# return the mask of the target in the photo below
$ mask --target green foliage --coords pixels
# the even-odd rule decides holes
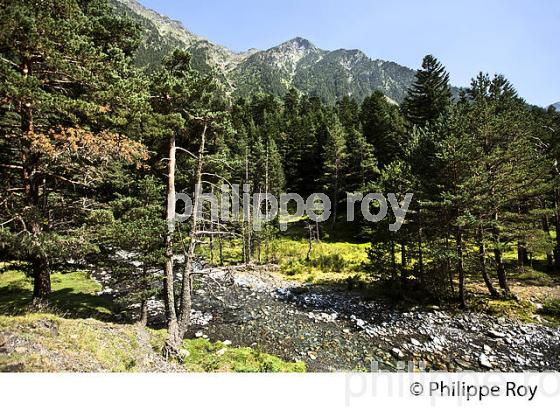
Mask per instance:
[[[7,23],[0,29],[0,75],[3,79],[0,88],[2,97],[0,115],[0,161],[3,165],[0,176],[10,189],[2,190],[0,198],[5,205],[0,212],[3,221],[1,239],[4,253],[12,258],[30,261],[29,268],[37,278],[34,298],[44,299],[49,295],[49,269],[64,266],[70,258],[81,260],[83,255],[97,251],[82,225],[89,211],[98,207],[105,193],[104,179],[133,164],[138,166],[148,155],[140,141],[140,130],[150,114],[144,79],[131,65],[130,56],[138,43],[137,26],[126,18],[115,16],[105,1],[83,2],[74,0],[50,1],[24,2],[3,1],[0,8],[0,18]],[[121,95],[129,95],[125,102]]]
[[[437,120],[440,116],[444,114],[451,102],[451,90],[449,84],[449,75],[441,63],[431,55],[424,56],[422,64],[422,69],[417,71],[416,75],[416,79],[403,103],[403,111],[408,121],[412,124],[418,126],[424,126]]]
[[[242,372],[246,373],[267,372],[305,372],[305,362],[286,362],[277,357],[261,352],[256,349],[244,347],[236,348],[229,347],[220,342],[212,343],[205,339],[190,339],[183,342],[183,349],[190,353],[183,360],[183,364],[189,371],[218,372]]]
[[[558,318],[560,318],[560,299],[550,299],[545,302],[540,310],[540,313]]]
[[[220,341],[213,343],[203,338],[184,339],[180,353],[182,358],[181,363],[187,371],[196,372],[290,372],[306,372],[305,363],[300,361],[296,362],[287,362],[275,356],[260,352],[257,348],[229,346]],[[165,342],[166,330],[157,330],[149,329],[151,347],[157,351],[161,351]]]

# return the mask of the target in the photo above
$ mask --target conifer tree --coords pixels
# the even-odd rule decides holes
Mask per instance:
[[[103,183],[104,171],[123,162],[134,162],[147,158],[143,146],[121,134],[127,130],[134,134],[149,108],[141,79],[130,66],[130,54],[139,35],[129,19],[113,16],[106,2],[82,2],[74,0],[48,1],[38,2],[0,1],[0,17],[3,23],[0,33],[1,120],[3,124],[0,137],[3,148],[0,163],[2,178],[11,188],[1,193],[7,206],[2,208],[2,240],[14,256],[30,262],[30,272],[34,279],[34,302],[44,305],[50,292],[50,269],[70,258],[73,252],[85,253],[90,241],[75,232],[88,211],[95,208],[96,187]],[[131,91],[130,105],[117,95],[126,90]]]
[[[397,106],[391,104],[381,92],[377,91],[363,101],[360,112],[360,118],[365,139],[373,148],[380,167],[383,168],[395,160],[399,159],[403,152],[403,148],[405,144],[405,131],[404,122]]]
[[[418,70],[416,74],[416,80],[409,90],[406,98],[402,105],[403,112],[407,120],[412,124],[418,126],[424,126],[429,123],[434,121],[446,111],[451,102],[451,93],[449,83],[449,76],[444,67],[434,56],[428,55],[424,57],[422,64],[422,69]]]

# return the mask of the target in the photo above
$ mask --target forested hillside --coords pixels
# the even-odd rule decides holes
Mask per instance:
[[[344,50],[326,51],[318,48],[306,39],[296,38],[264,51],[252,49],[241,53],[234,52],[190,32],[181,24],[144,7],[135,0],[113,0],[111,2],[118,12],[129,16],[143,27],[140,45],[134,62],[142,67],[156,68],[165,54],[177,47],[189,52],[192,56],[192,66],[205,72],[212,71],[226,92],[234,96],[247,98],[258,92],[263,92],[282,97],[293,87],[310,96],[317,96],[324,102],[332,104],[338,99],[345,96],[351,96],[360,101],[377,89],[393,100],[401,102],[414,77],[414,70],[391,62],[371,59],[359,50]]]
[[[235,56],[184,31],[182,27],[161,17],[171,35],[163,36],[152,15],[129,19],[106,1],[55,0],[28,2],[0,1],[0,179],[0,253],[5,284],[0,293],[1,314],[15,317],[31,310],[53,312],[53,277],[78,270],[87,272],[104,285],[114,304],[111,319],[159,325],[167,330],[157,334],[158,351],[167,358],[185,355],[183,339],[194,337],[193,327],[212,321],[198,314],[198,297],[204,299],[219,281],[240,287],[235,297],[220,284],[220,299],[206,310],[226,309],[215,317],[248,317],[279,325],[283,303],[293,302],[294,330],[302,324],[298,309],[307,309],[316,298],[301,296],[319,285],[342,293],[325,296],[358,333],[366,327],[349,310],[368,305],[373,297],[406,306],[413,304],[467,312],[485,310],[481,335],[499,325],[491,314],[505,314],[500,307],[525,320],[557,320],[560,261],[560,112],[529,106],[505,77],[481,72],[456,99],[446,69],[434,56],[426,55],[416,73],[390,62],[372,61],[359,51],[322,51],[300,38],[272,49]],[[215,221],[199,187],[218,196],[220,206],[227,200],[221,184],[247,186],[247,193],[327,194],[333,204],[329,220],[315,223],[305,217],[280,216],[253,230],[256,214],[269,211],[260,204],[242,203],[246,218]],[[347,220],[347,194],[394,193],[399,202],[412,193],[412,201],[399,231],[389,229],[395,218],[370,223],[359,211],[353,220]],[[316,364],[316,370],[337,369],[334,357],[316,359],[319,344],[299,346],[298,336],[286,335],[281,348],[241,320],[236,343],[244,347],[263,342],[286,360],[297,354]],[[271,305],[239,313],[240,307],[264,288]],[[184,205],[176,198],[185,192],[192,196],[193,215],[179,224],[176,217]],[[334,334],[342,340],[351,332],[346,324],[339,329],[323,326],[315,339]],[[338,368],[355,369],[372,357],[350,354]],[[257,354],[255,367],[283,369],[284,363]],[[504,355],[503,369],[523,369],[524,364]],[[540,327],[536,331],[552,347],[557,334]],[[499,365],[469,351],[483,370]],[[530,368],[553,369],[557,362],[528,363]],[[63,306],[70,317],[84,301]],[[377,213],[381,204],[366,202],[366,211]],[[62,328],[73,325],[48,317],[44,319]],[[414,342],[392,339],[412,350],[419,346]],[[335,315],[312,320],[331,323],[341,319]],[[2,318],[11,335],[18,323]],[[238,93],[223,92],[231,78]],[[358,336],[351,346],[369,346]],[[95,293],[89,292],[87,302],[96,304]],[[441,330],[455,320],[445,316]],[[515,322],[511,334],[522,334]],[[255,341],[242,338],[244,329]],[[215,61],[206,68],[201,61]]]

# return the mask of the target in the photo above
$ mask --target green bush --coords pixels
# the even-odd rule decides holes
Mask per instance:
[[[290,276],[294,276],[302,274],[306,271],[306,268],[300,261],[296,260],[288,260],[288,261],[282,264],[281,266],[281,270],[285,275]]]
[[[560,318],[560,299],[550,299],[544,303],[542,308],[540,309],[539,313],[556,317]]]
[[[311,265],[324,271],[340,272],[346,267],[347,263],[343,257],[337,253],[332,254],[322,254],[317,257],[311,261]]]

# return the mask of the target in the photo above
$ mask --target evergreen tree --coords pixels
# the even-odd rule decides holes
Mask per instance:
[[[89,210],[95,208],[96,186],[102,185],[104,171],[122,162],[133,162],[147,158],[143,146],[118,133],[128,129],[133,133],[140,128],[144,113],[148,112],[147,95],[141,91],[141,82],[135,81],[134,70],[129,70],[130,54],[138,37],[133,25],[127,20],[113,15],[104,1],[88,3],[71,0],[38,2],[1,1],[0,17],[4,23],[0,31],[1,120],[2,125],[1,143],[3,147],[1,165],[2,178],[11,188],[2,192],[3,208],[2,240],[13,256],[30,262],[30,272],[34,279],[34,301],[44,305],[50,292],[50,269],[62,263],[74,253],[87,253],[89,241],[76,232]],[[117,95],[125,90],[134,90],[130,106]]]
[[[117,299],[125,308],[137,305],[139,309],[136,317],[141,324],[146,325],[148,320],[148,300],[159,295],[161,280],[161,267],[164,262],[164,250],[162,246],[165,230],[165,222],[163,218],[163,204],[162,200],[163,188],[154,177],[148,176],[139,181],[127,195],[120,195],[110,203],[110,209],[94,211],[88,219],[101,250],[95,259],[96,267],[106,269],[110,274],[111,288],[119,290]]]
[[[325,188],[327,191],[332,193],[331,202],[332,200],[332,224],[336,223],[340,194],[344,185],[344,170],[346,167],[347,154],[346,149],[346,135],[343,127],[339,120],[335,117],[331,124],[327,128],[327,138],[324,147],[324,152],[323,156]]]
[[[418,126],[423,126],[438,119],[449,108],[451,101],[451,93],[449,83],[449,75],[445,70],[444,66],[435,58],[430,55],[424,57],[422,64],[422,69],[418,70],[416,74],[416,79],[402,105],[403,112],[407,120],[412,124]]]
[[[381,92],[377,91],[363,101],[360,112],[360,118],[364,135],[366,140],[375,149],[375,155],[381,168],[386,166],[401,156],[403,152],[403,148],[406,142],[404,122],[397,106],[391,104]]]

